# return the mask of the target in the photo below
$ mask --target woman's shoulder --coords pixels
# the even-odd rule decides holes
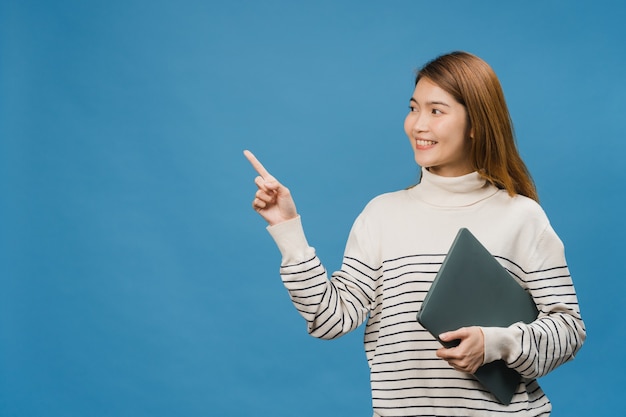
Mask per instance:
[[[407,194],[406,190],[397,190],[383,193],[375,196],[368,201],[360,212],[359,217],[364,218],[377,218],[381,216],[386,217],[400,208],[406,206],[407,198]]]
[[[394,206],[404,201],[408,198],[408,194],[407,189],[402,189],[404,190],[399,190],[387,192],[378,195],[370,200],[366,205],[366,209],[387,208],[390,206]]]
[[[528,197],[521,195],[510,196],[505,190],[500,190],[497,195],[497,199],[504,209],[503,212],[507,213],[512,219],[516,219],[523,222],[527,225],[535,224],[538,227],[544,227],[549,221],[546,213],[541,205],[536,201]]]
[[[545,216],[545,213],[541,205],[536,201],[528,197],[518,194],[511,196],[504,190],[500,190],[499,194],[509,201],[510,208],[523,212],[527,212],[528,214],[532,214]]]

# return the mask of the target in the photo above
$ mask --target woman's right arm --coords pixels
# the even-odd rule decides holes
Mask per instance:
[[[361,261],[368,257],[360,242],[363,229],[358,218],[350,234],[342,267],[329,280],[326,270],[312,248],[307,242],[295,204],[288,189],[275,179],[249,151],[243,152],[259,175],[255,180],[258,189],[253,202],[253,207],[269,224],[268,229],[282,254],[281,277],[296,308],[307,322],[308,332],[315,337],[326,339],[336,338],[356,328],[365,321],[374,297],[375,282],[379,271],[371,268]]]
[[[294,305],[300,314],[307,321],[307,330],[312,336],[323,339],[334,339],[354,330],[366,320],[374,300],[380,269],[370,267],[364,260],[368,256],[357,243],[359,232],[359,218],[355,224],[347,243],[342,265],[340,270],[333,273],[329,280],[326,270],[317,256],[314,249],[308,245],[301,224],[300,217],[268,228],[282,255],[280,272],[283,283],[287,289]]]

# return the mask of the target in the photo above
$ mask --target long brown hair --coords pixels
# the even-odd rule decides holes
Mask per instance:
[[[417,74],[415,85],[422,78],[428,79],[450,94],[461,104],[465,106],[468,114],[471,139],[470,160],[475,170],[488,181],[501,189],[505,189],[511,196],[519,194],[538,201],[538,196],[534,183],[526,166],[519,154],[515,141],[513,126],[500,83],[494,71],[486,62],[474,55],[459,50],[436,58],[425,65]]]

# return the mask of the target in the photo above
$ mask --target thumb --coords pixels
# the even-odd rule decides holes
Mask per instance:
[[[281,184],[274,178],[273,178],[266,180],[264,183],[267,188],[268,189],[274,191],[278,190],[281,186]]]
[[[448,341],[453,340],[452,336],[454,332],[446,332],[439,335],[439,339],[440,339],[447,342]]]
[[[459,329],[457,330],[445,332],[439,335],[439,338],[443,341],[447,342],[459,339],[462,339],[464,335],[463,329]]]

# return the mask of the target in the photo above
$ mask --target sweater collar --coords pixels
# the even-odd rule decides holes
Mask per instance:
[[[441,207],[463,207],[475,204],[493,195],[498,192],[497,188],[489,183],[476,172],[457,177],[445,177],[436,175],[422,167],[422,178],[419,184],[410,190],[415,197],[430,205]]]

